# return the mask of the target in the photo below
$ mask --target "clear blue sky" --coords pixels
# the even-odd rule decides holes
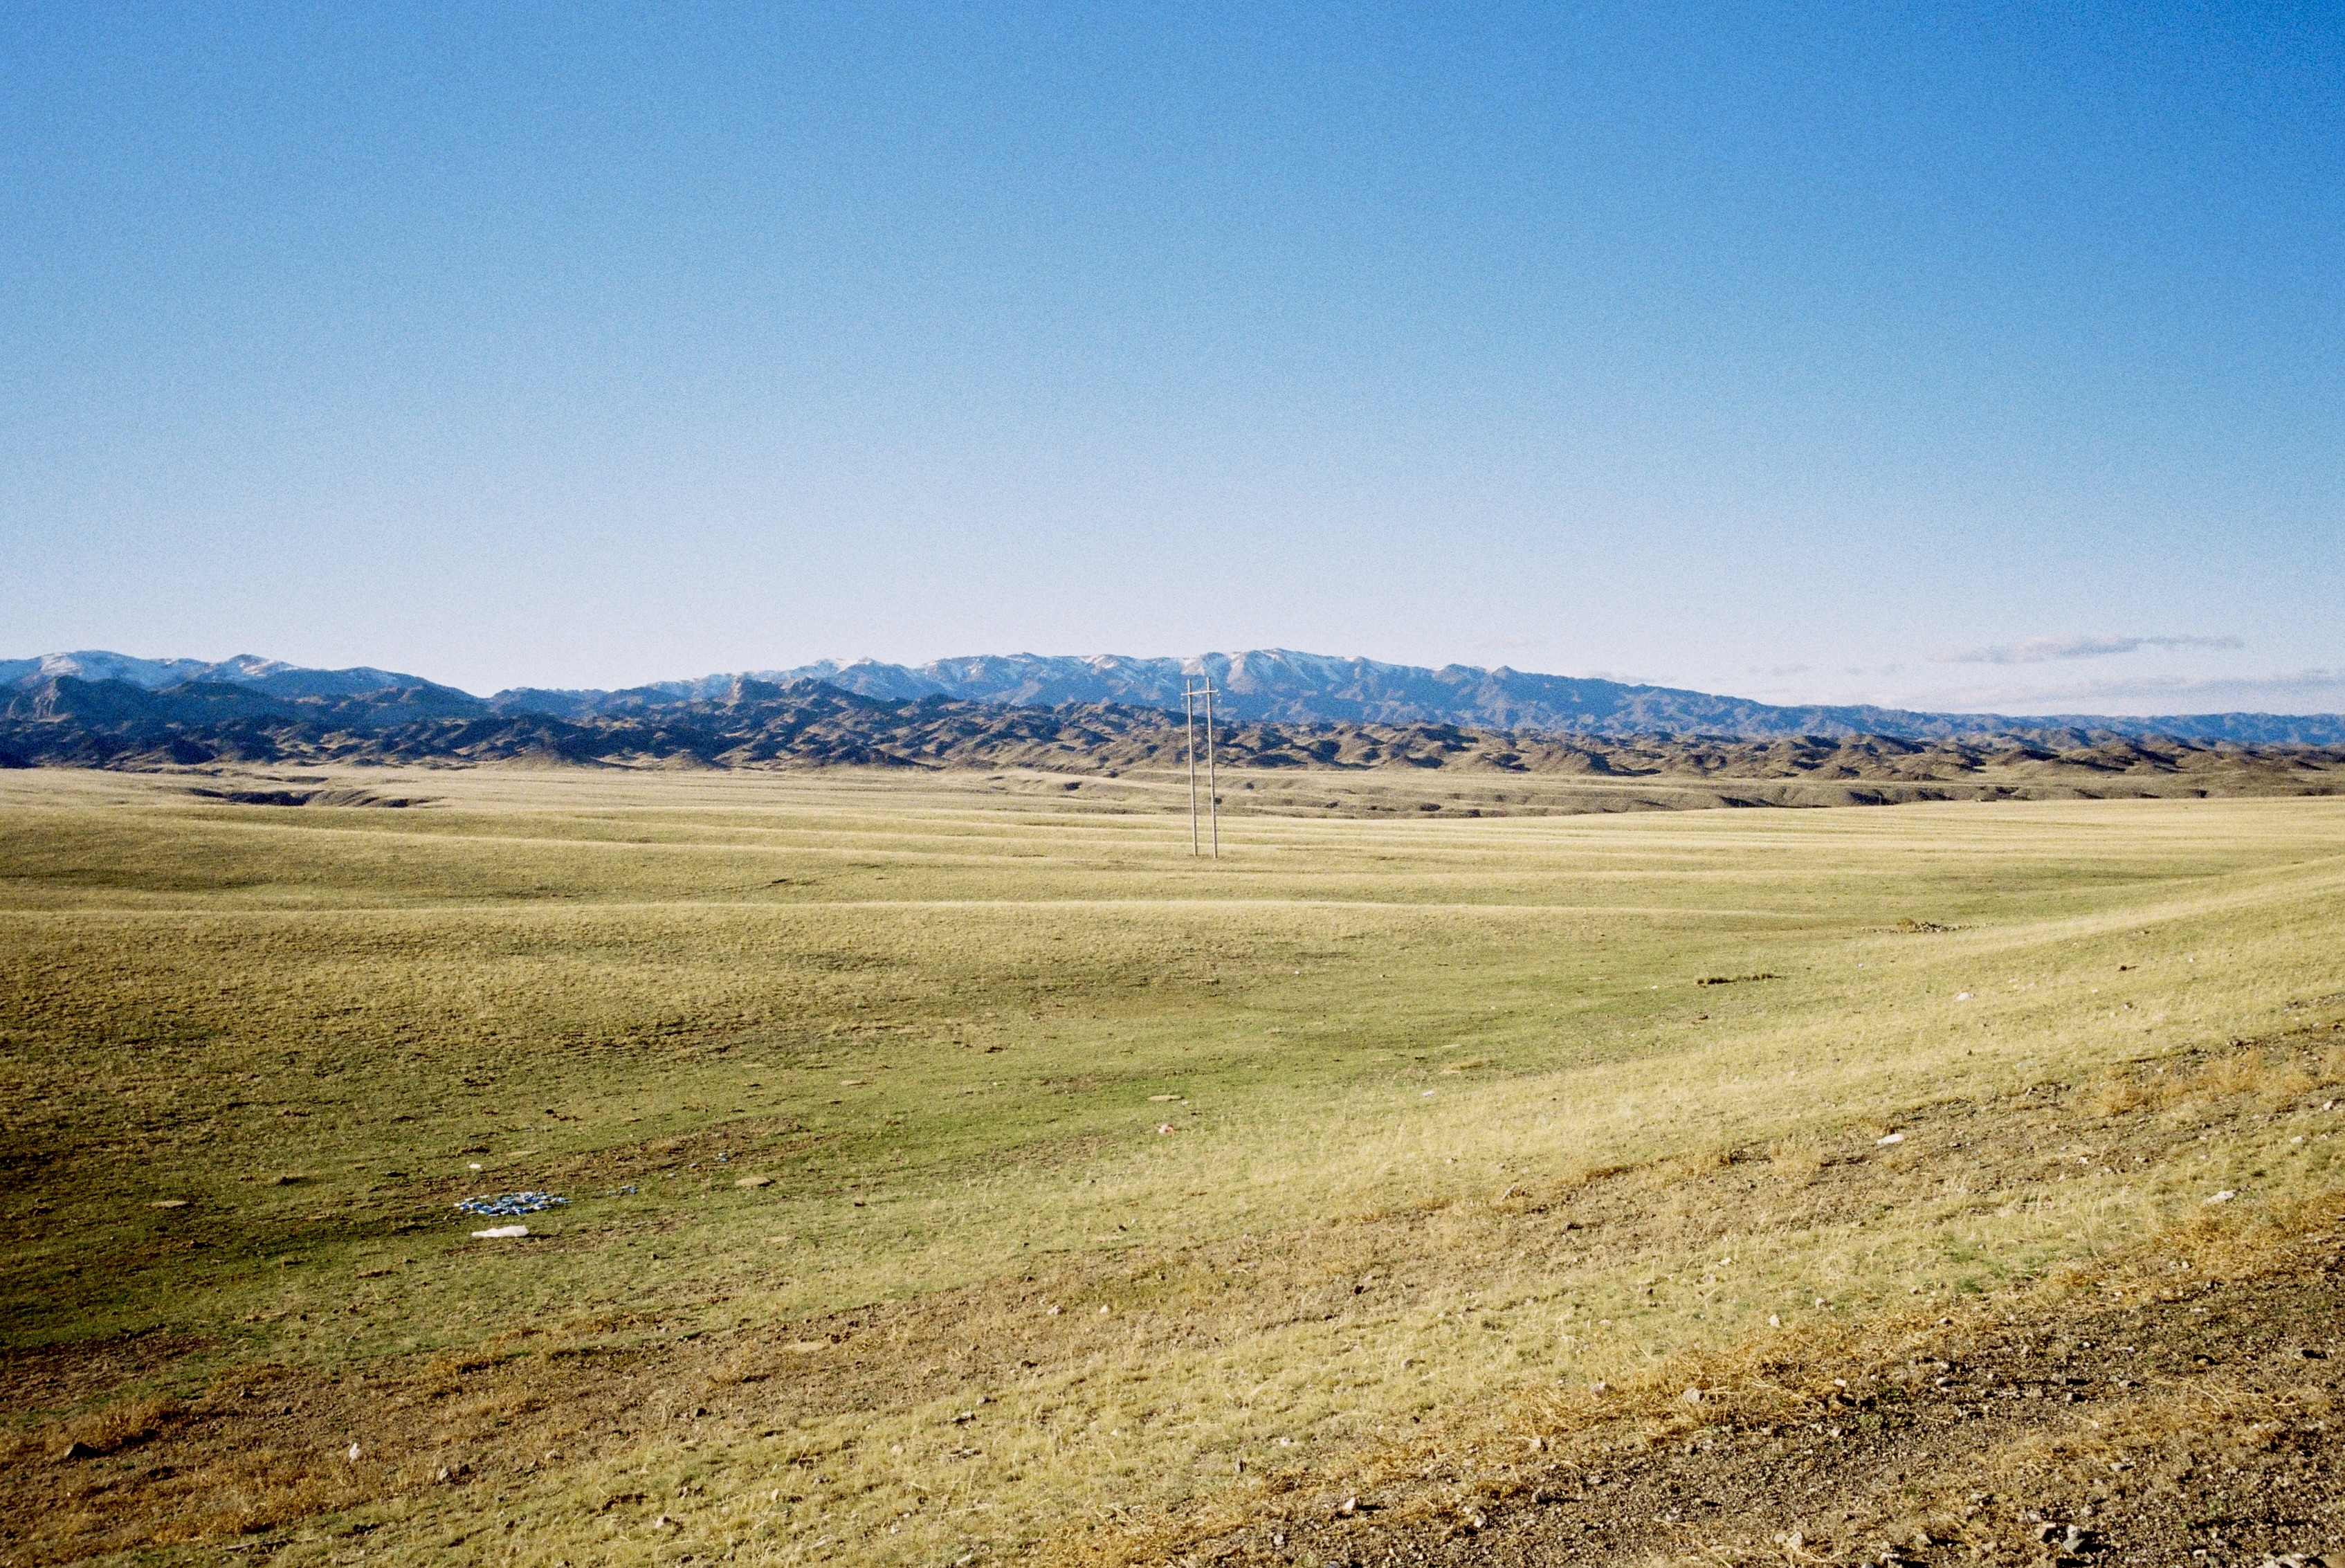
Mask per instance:
[[[907,660],[981,651],[1174,653],[1260,646],[1632,677],[1756,696],[2114,711],[2345,708],[2345,10],[2337,5],[1215,6],[108,5],[77,0],[0,13],[0,656],[76,648],[404,667],[466,686],[611,684],[859,654]]]

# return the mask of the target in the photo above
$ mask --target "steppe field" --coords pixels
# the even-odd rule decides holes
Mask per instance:
[[[197,798],[199,778],[39,769],[0,774],[0,1112],[5,1117],[0,1563],[2128,1563],[2196,1568],[2345,1546],[2345,799],[2058,801],[1435,819],[1225,814],[1219,860],[1192,859],[1181,781],[884,772],[366,769],[299,808]],[[465,1215],[459,1199],[531,1188],[569,1199],[518,1222]]]

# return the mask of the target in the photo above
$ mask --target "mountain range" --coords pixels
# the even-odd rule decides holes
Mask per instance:
[[[1184,680],[1211,677],[1219,713],[1232,720],[1311,724],[1444,724],[1493,731],[1606,737],[1701,737],[1740,740],[1873,736],[1915,740],[1985,736],[2160,738],[2255,745],[2345,745],[2345,716],[2235,713],[2136,717],[2067,715],[2042,718],[1928,712],[1865,706],[1784,706],[1671,687],[1457,665],[1431,668],[1273,649],[1177,658],[1016,655],[955,657],[914,667],[866,660],[712,676],[617,689],[510,688],[484,697],[416,676],[369,667],[316,670],[249,655],[215,662],[179,658],[152,660],[97,650],[0,661],[0,722],[89,725],[159,734],[232,721],[313,723],[365,731],[416,723],[538,716],[574,722],[638,717],[722,699],[742,683],[783,689],[814,682],[860,697],[898,703],[933,697],[1033,708],[1096,704],[1179,710]]]

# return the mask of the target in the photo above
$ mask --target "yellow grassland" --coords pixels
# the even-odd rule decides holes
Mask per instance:
[[[2129,800],[1401,820],[1232,815],[1218,863],[1192,860],[1179,779],[1139,779],[1108,800],[974,776],[650,774],[514,769],[363,775],[431,803],[399,810],[209,805],[165,778],[46,769],[0,775],[0,1053],[10,1474],[2,1554],[26,1563],[259,1542],[274,1560],[838,1563],[1161,1560],[1304,1499],[1386,1488],[1388,1517],[1457,1506],[1457,1469],[1419,1485],[1431,1456],[1545,1452],[1631,1410],[1660,1433],[1689,1378],[1755,1402],[1799,1366],[2105,1270],[2151,1268],[2178,1234],[2237,1246],[2330,1199],[2345,1109],[2345,799]],[[521,1242],[474,1241],[456,1198],[527,1186],[567,1195]]]

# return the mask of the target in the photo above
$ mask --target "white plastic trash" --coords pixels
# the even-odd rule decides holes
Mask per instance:
[[[525,1237],[530,1234],[527,1225],[517,1224],[509,1226],[500,1227],[472,1232],[472,1237],[480,1239],[502,1239]]]

